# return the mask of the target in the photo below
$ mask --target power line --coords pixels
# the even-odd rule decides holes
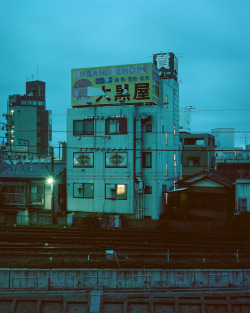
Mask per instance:
[[[89,136],[95,137],[95,134],[103,134],[103,136],[115,136],[120,135],[124,136],[132,133],[136,133],[133,131],[127,131],[127,133],[121,134],[106,134],[102,131],[95,131],[94,134],[80,134],[78,135],[76,134],[72,136],[78,137],[80,136],[84,138],[89,138]],[[216,135],[211,134],[211,131],[200,131],[190,132],[192,133],[181,131],[176,129],[175,132],[177,134],[185,133],[189,135],[201,135],[208,134],[214,136]],[[214,132],[217,134],[230,134],[234,135],[235,134],[250,133],[250,130],[245,130],[233,131],[227,130],[229,131],[224,131]],[[40,133],[48,133],[48,132],[47,130],[43,130],[37,131],[37,129],[24,129],[15,131],[15,129],[12,130],[15,132],[19,132],[17,133],[26,132],[35,132],[33,131]],[[174,134],[174,131],[170,131],[164,130],[164,132],[160,131],[143,132],[144,135],[153,134],[161,134],[165,135],[166,133],[170,134]],[[65,130],[50,130],[49,132],[55,133],[72,133],[75,131]],[[165,124],[160,124],[157,126],[165,126]],[[3,130],[1,131],[7,132],[10,130]],[[190,139],[196,139],[191,137],[190,137]],[[181,137],[180,134],[179,137]],[[225,129],[227,128],[226,126]]]
[[[250,149],[241,150],[237,150],[237,146],[235,149],[209,149],[204,147],[200,149],[193,148],[187,149],[157,149],[149,148],[145,147],[140,150],[147,152],[153,151],[168,152],[185,152],[190,151],[195,152],[193,151],[212,152],[242,152],[250,152]],[[115,147],[104,147],[100,142],[100,147],[94,147],[88,146],[90,147],[82,146],[83,147],[77,146],[66,146],[65,149],[73,149],[77,150],[82,149],[80,150],[89,149],[100,151],[103,152],[112,152],[113,150],[117,150],[121,152],[128,151],[136,151],[136,149],[132,148],[127,148],[127,146],[124,150],[121,143],[119,149]],[[29,148],[33,148],[42,147],[40,146],[32,145],[32,147],[30,144]],[[12,149],[13,152],[18,153],[27,153],[29,152],[21,151],[13,151]],[[54,149],[62,149],[62,147],[57,146],[53,146]],[[126,145],[131,145],[134,143],[127,143],[127,142],[123,144]],[[0,145],[0,148],[6,148],[6,146],[4,145]],[[6,152],[11,152],[11,150],[4,150]],[[114,146],[114,143],[109,145]],[[3,151],[0,150],[0,154]],[[84,151],[78,151],[81,152],[86,152]],[[40,153],[36,153],[34,154],[38,154]]]
[[[200,112],[208,112],[227,111],[249,111],[250,109],[250,108],[222,108],[220,109],[194,109],[191,111],[190,111],[191,113]],[[65,113],[52,113],[52,116],[66,116],[69,114]],[[167,113],[172,113],[174,112],[179,113],[179,111],[171,110],[167,107],[166,106]],[[82,106],[84,107],[79,107],[76,109],[85,109],[86,107]],[[161,114],[161,112],[154,112],[154,114]],[[72,107],[68,108],[65,110],[71,109],[75,109]],[[31,115],[27,114],[24,116],[33,116],[35,115]],[[79,116],[79,112],[78,112],[74,114]],[[166,107],[164,106],[166,105],[162,104],[162,108]],[[113,107],[115,106],[113,105],[111,105],[107,107]],[[116,107],[120,107],[122,105],[117,105]],[[103,108],[100,106],[96,106],[98,108]],[[94,107],[96,107],[95,106],[91,106],[91,108]],[[147,112],[150,113],[150,109]],[[184,108],[178,108],[181,109],[186,109]],[[102,114],[106,114],[108,113],[104,113]],[[149,108],[150,108],[150,106],[148,106]],[[137,106],[140,107],[142,106]],[[106,107],[108,106],[104,106]],[[188,109],[187,111],[189,111]],[[124,109],[124,106],[123,107]]]

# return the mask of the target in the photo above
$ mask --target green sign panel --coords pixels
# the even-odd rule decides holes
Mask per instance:
[[[128,104],[151,103],[159,104],[159,72],[156,66],[150,63],[139,64],[102,67],[98,68],[72,69],[71,74],[71,100],[72,106],[99,105],[120,104],[124,103]]]

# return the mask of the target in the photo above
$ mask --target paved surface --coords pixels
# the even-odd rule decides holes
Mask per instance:
[[[3,313],[93,313],[250,313],[250,293],[248,289],[235,292],[230,291],[224,292],[206,292],[202,291],[190,292],[166,292],[148,293],[142,292],[126,293],[128,292],[121,293],[93,291],[89,293],[70,293],[58,295],[52,294],[12,294],[0,295],[0,312]]]

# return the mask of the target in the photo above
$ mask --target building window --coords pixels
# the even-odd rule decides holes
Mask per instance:
[[[247,198],[238,198],[238,211],[243,212],[247,212]]]
[[[152,152],[142,152],[142,168],[152,168]]]
[[[188,160],[188,166],[191,167],[199,167],[200,165],[200,158],[198,157],[190,157]]]
[[[105,134],[127,134],[127,119],[125,118],[116,118],[114,119],[106,119],[105,124]]]
[[[105,154],[105,167],[108,168],[126,168],[127,166],[127,152],[109,152]]]
[[[147,184],[146,184],[144,189],[144,193],[147,194],[152,194],[152,186],[150,186]]]
[[[3,185],[2,188],[2,192],[5,193],[24,193],[24,186],[16,185],[17,186],[13,185]]]
[[[146,132],[152,132],[152,124],[146,124]]]
[[[76,120],[74,121],[73,122],[73,134],[74,136],[83,135],[94,135],[94,120]]]
[[[44,185],[40,184],[41,185],[35,185],[31,184],[29,187],[29,193],[28,197],[29,203],[43,203],[44,191]]]
[[[174,154],[174,167],[178,166],[177,165],[176,158],[176,154]]]
[[[166,176],[168,176],[168,164],[166,162]]]
[[[176,135],[176,126],[174,124],[174,135]]]
[[[119,200],[127,200],[127,185],[123,184],[106,184],[105,187],[105,197],[106,199]]]
[[[168,106],[168,96],[166,94],[165,103],[167,109]]]
[[[166,146],[168,143],[168,133],[166,133]]]
[[[184,145],[197,145],[204,146],[204,139],[200,138],[185,138],[184,141]]]
[[[76,198],[94,198],[94,184],[92,183],[73,183],[73,197]]]
[[[93,168],[94,166],[94,153],[92,152],[74,152],[73,155],[73,167],[79,167],[83,168],[86,167]]]

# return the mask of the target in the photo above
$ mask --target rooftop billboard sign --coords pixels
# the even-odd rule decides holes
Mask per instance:
[[[127,104],[151,103],[159,104],[159,72],[156,66],[151,63],[144,63],[142,64],[137,64],[92,68],[72,69],[71,74],[71,103],[73,107],[85,106],[86,105],[106,105],[126,103]]]
[[[178,60],[176,56],[172,53],[161,53],[157,54],[154,54],[153,57],[154,64],[159,70],[159,74],[162,79],[172,78],[178,81]]]

